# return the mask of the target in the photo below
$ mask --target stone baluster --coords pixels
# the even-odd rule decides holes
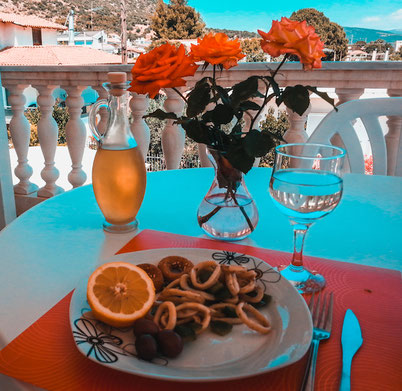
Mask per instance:
[[[82,168],[82,162],[86,141],[86,128],[81,118],[82,105],[84,105],[84,101],[81,95],[82,92],[87,86],[68,86],[64,87],[67,93],[66,104],[67,105],[70,117],[66,126],[66,136],[68,148],[72,164],[72,169],[68,175],[68,179],[74,189],[84,184],[87,178],[86,174]]]
[[[134,92],[131,92],[131,97],[129,105],[133,116],[133,120],[130,126],[133,135],[138,145],[145,160],[148,152],[150,140],[150,132],[148,127],[144,119],[142,118],[145,114],[149,103],[149,99],[147,96],[138,94]]]
[[[57,87],[54,85],[41,85],[33,87],[38,90],[39,94],[37,101],[40,108],[41,117],[38,123],[38,136],[41,148],[45,161],[45,166],[41,172],[41,177],[45,182],[45,186],[38,190],[38,197],[49,198],[64,191],[61,187],[57,186],[56,182],[59,177],[59,171],[55,166],[54,156],[55,156],[58,138],[58,125],[52,115],[53,111],[53,107],[55,100],[52,94],[53,90]]]
[[[97,128],[100,134],[103,134],[106,130],[109,115],[106,107],[100,107],[98,113],[100,117],[99,121],[97,124]],[[93,86],[92,88],[97,91],[97,92],[99,96],[97,100],[106,99],[107,99],[108,95],[108,94],[105,88],[101,85]]]
[[[185,133],[181,126],[174,124],[172,119],[167,119],[165,128],[162,133],[162,149],[163,151],[167,169],[175,169],[179,168],[182,154],[183,152],[185,140]],[[184,101],[173,89],[166,89],[167,100],[165,100],[164,107],[167,112],[174,112],[178,115],[181,115],[184,107]],[[183,90],[181,90],[182,94]]]
[[[12,110],[13,116],[10,122],[10,132],[15,150],[18,158],[18,164],[14,170],[14,172],[19,181],[14,187],[14,192],[17,194],[26,195],[34,193],[38,190],[38,186],[30,182],[29,179],[33,173],[33,169],[28,163],[28,152],[30,140],[30,124],[24,114],[24,105],[26,100],[23,94],[24,90],[29,85],[4,85],[10,93],[8,99]]]
[[[388,130],[387,134],[385,135],[385,139],[387,151],[387,175],[395,175],[396,168],[398,156],[399,148],[401,142],[400,137],[402,137],[402,116],[388,116],[387,122]],[[402,97],[402,90],[388,89],[387,92],[390,97]]]
[[[286,110],[289,116],[289,122],[290,126],[288,130],[284,133],[284,138],[287,143],[303,143],[307,141],[308,137],[306,130],[306,122],[309,114],[311,110],[311,104],[301,116],[287,107]]]

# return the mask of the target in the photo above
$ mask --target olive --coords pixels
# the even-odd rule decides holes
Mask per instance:
[[[165,330],[160,331],[157,335],[157,339],[159,347],[163,355],[167,357],[172,358],[176,357],[182,352],[183,348],[183,341],[179,334],[172,330]]]
[[[135,336],[138,337],[144,334],[149,334],[153,336],[157,336],[155,335],[159,332],[159,328],[158,325],[151,320],[149,319],[142,318],[137,320],[136,320],[133,326],[133,331]]]
[[[152,335],[146,334],[144,334],[136,338],[135,345],[136,350],[138,357],[145,360],[150,361],[157,356],[157,343],[155,339]]]

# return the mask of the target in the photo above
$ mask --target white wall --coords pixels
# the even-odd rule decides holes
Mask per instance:
[[[42,28],[42,44],[43,46],[48,45],[57,45],[57,30],[51,29],[46,29]]]
[[[13,46],[33,46],[32,28],[13,25],[14,27],[14,44]]]
[[[6,47],[13,46],[14,44],[15,34],[14,27],[15,25],[8,23],[4,23],[0,22],[0,50]]]

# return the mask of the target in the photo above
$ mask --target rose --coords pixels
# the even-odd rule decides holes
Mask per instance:
[[[315,32],[314,27],[307,25],[306,21],[301,22],[289,20],[288,18],[282,17],[280,22],[274,20],[271,28],[268,33],[258,30],[262,38],[261,43],[261,47],[263,51],[277,58],[280,54],[292,54],[298,56],[305,70],[310,70],[314,68],[321,68],[321,58],[326,55],[323,51],[324,43],[320,41],[320,37]]]
[[[215,65],[221,65],[226,69],[236,66],[238,61],[245,57],[241,50],[240,42],[236,39],[230,40],[226,34],[222,33],[217,33],[215,34],[211,32],[202,38],[197,40],[198,44],[197,45],[191,44],[191,53],[195,61],[204,61],[207,63]]]
[[[189,76],[193,76],[198,67],[190,56],[185,53],[185,49],[183,45],[178,48],[167,43],[156,48],[145,54],[141,54],[137,60],[131,71],[132,75],[132,81],[129,90],[140,94],[144,94],[148,93],[150,98],[154,98],[159,92],[161,88],[172,88],[186,85],[186,81],[182,77]]]

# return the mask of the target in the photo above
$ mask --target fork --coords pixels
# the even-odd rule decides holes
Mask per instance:
[[[307,365],[302,384],[301,391],[314,391],[314,386],[318,349],[320,341],[330,338],[331,333],[333,306],[333,293],[321,294],[321,291],[315,300],[314,292],[309,303],[309,308],[311,313],[313,324],[313,336]]]

